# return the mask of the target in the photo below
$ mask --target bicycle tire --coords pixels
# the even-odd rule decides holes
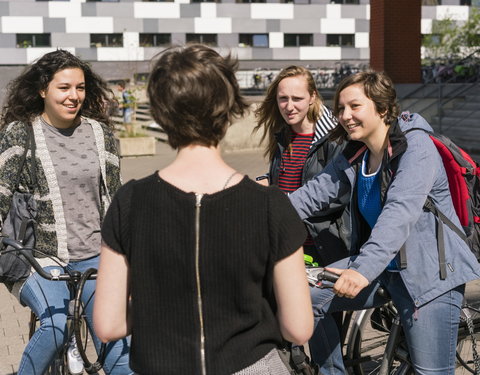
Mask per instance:
[[[345,362],[350,372],[356,375],[369,375],[378,374],[382,361],[389,335],[389,324],[385,321],[379,327],[377,323],[371,319],[372,315],[376,309],[369,309],[357,312],[352,323],[347,343]],[[404,375],[414,374],[408,358],[408,353],[404,348],[403,339],[396,347],[391,362],[389,374]],[[383,309],[391,309],[391,304],[383,305]],[[387,310],[387,313],[395,315],[395,312]]]
[[[78,284],[77,291],[74,301],[73,326],[73,329],[77,344],[78,351],[84,363],[84,369],[89,374],[95,374],[102,369],[105,357],[105,349],[106,345],[102,344],[97,357],[95,361],[92,362],[88,357],[86,352],[87,350],[87,338],[82,333],[82,323],[84,320],[83,310],[81,300],[81,298],[85,284],[91,275],[97,272],[97,270],[93,268],[88,268],[82,275]]]

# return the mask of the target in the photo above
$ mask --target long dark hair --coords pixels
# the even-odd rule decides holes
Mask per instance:
[[[84,72],[86,96],[81,109],[80,114],[111,126],[108,114],[108,109],[115,101],[113,92],[108,87],[106,82],[91,69],[90,65],[65,50],[58,50],[46,54],[25,69],[18,77],[11,81],[7,87],[7,96],[0,117],[0,129],[14,121],[28,122],[44,112],[44,101],[39,92],[46,89],[56,73],[62,70],[70,68],[79,68]]]

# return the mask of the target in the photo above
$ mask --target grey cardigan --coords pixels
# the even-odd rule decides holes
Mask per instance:
[[[376,224],[369,234],[362,233],[361,217],[356,211],[355,187],[357,175],[355,165],[345,157],[345,153],[339,156],[318,176],[290,195],[290,199],[302,219],[307,218],[326,208],[330,204],[346,197],[350,200],[352,233],[351,248],[352,257],[349,267],[357,270],[371,282],[378,277],[405,242],[408,266],[399,272],[415,305],[420,306],[457,286],[480,277],[480,266],[470,249],[454,232],[444,225],[447,276],[445,280],[440,280],[438,257],[435,216],[422,208],[428,195],[431,197],[437,207],[456,224],[461,228],[452,204],[445,170],[438,152],[426,133],[422,131],[412,131],[405,135],[408,146],[399,158],[396,172],[386,190],[383,208]],[[399,118],[399,125],[402,132],[412,128],[421,128],[432,132],[430,125],[417,113],[405,118]],[[388,163],[384,162],[382,168],[385,174]]]

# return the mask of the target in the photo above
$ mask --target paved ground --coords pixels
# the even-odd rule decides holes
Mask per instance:
[[[22,353],[25,346],[28,341],[28,322],[30,317],[30,313],[28,309],[21,306],[14,297],[9,294],[3,284],[0,284],[0,375],[10,375],[15,374]],[[122,176],[125,182],[133,178],[137,179],[146,176],[163,167],[173,160],[175,156],[175,152],[167,145],[163,143],[157,143],[157,152],[155,156],[148,157],[128,158],[122,160],[121,164]],[[267,164],[264,160],[260,151],[238,151],[227,153],[224,155],[227,162],[239,171],[253,177],[262,174],[266,172]]]

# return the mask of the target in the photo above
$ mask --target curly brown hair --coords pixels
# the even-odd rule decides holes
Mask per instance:
[[[322,98],[319,93],[312,75],[310,71],[304,67],[293,65],[285,68],[277,75],[267,90],[266,96],[255,112],[257,120],[257,125],[254,129],[254,133],[263,128],[262,142],[267,138],[267,145],[264,154],[269,160],[272,160],[277,149],[277,145],[276,134],[280,132],[284,132],[284,137],[286,144],[286,148],[291,142],[292,132],[290,126],[287,126],[279,110],[277,100],[277,92],[279,84],[284,78],[301,76],[306,78],[307,84],[307,89],[310,95],[315,95],[315,99],[313,104],[309,108],[307,115],[308,120],[315,122],[322,114]]]
[[[92,70],[89,64],[67,51],[59,49],[44,55],[34,63],[26,67],[22,73],[8,84],[6,100],[0,115],[0,129],[14,121],[29,122],[44,112],[44,101],[39,92],[46,89],[56,73],[62,70],[72,68],[79,68],[84,72],[86,96],[79,114],[107,124],[112,125],[107,110],[115,104],[114,93],[108,87],[106,82]]]
[[[341,92],[348,87],[354,85],[361,85],[364,90],[365,96],[372,100],[375,106],[376,111],[381,115],[385,124],[390,126],[396,120],[400,112],[400,110],[393,82],[386,73],[369,70],[350,75],[343,79],[337,87],[334,99],[334,105],[333,114],[338,117],[339,110],[339,97]],[[340,123],[331,131],[330,139],[339,143],[347,140],[348,134]]]
[[[198,44],[172,47],[160,53],[150,74],[147,91],[151,105],[151,110],[154,120],[161,126],[168,136],[168,143],[175,149],[192,144],[197,144],[207,146],[217,146],[235,117],[243,116],[249,106],[241,95],[235,73],[239,63],[229,55],[224,58],[214,50],[204,45]]]

